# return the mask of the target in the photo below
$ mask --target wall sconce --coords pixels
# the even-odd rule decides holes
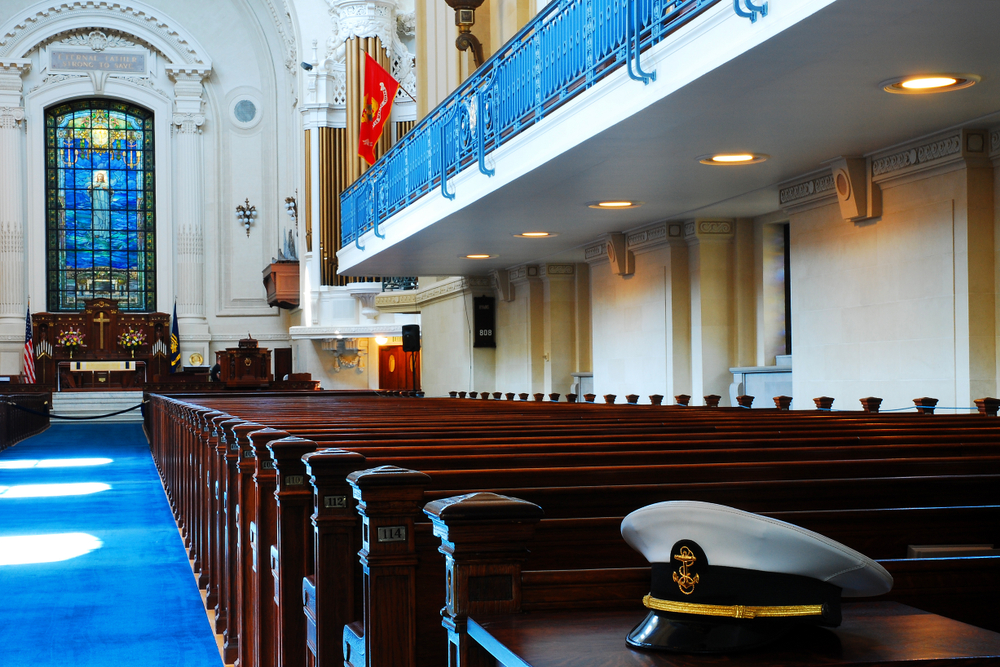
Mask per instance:
[[[477,68],[483,63],[484,57],[482,46],[478,39],[470,32],[475,20],[475,9],[482,5],[484,0],[445,0],[449,7],[455,10],[455,23],[459,30],[459,34],[456,40],[456,47],[461,51],[471,50],[474,63]]]
[[[239,223],[245,227],[247,236],[249,237],[250,228],[257,214],[255,207],[249,204],[249,201],[247,197],[244,205],[236,205],[236,216]]]

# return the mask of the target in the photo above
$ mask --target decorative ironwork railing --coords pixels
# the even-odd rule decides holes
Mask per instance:
[[[449,200],[456,195],[448,190],[448,179],[477,163],[481,173],[493,176],[488,155],[624,65],[632,79],[646,83],[655,79],[655,72],[645,72],[640,65],[640,53],[661,41],[709,7],[723,0],[553,0],[532,20],[341,195],[342,247],[353,243],[361,250],[360,237],[371,229],[377,238],[384,238],[378,225],[436,188]],[[752,0],[733,0],[735,13],[753,20],[767,14],[767,2],[757,6]]]

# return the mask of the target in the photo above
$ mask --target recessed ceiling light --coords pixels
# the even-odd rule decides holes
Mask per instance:
[[[557,236],[559,235],[557,233],[541,231],[529,231],[531,232],[514,233],[513,236],[520,238],[531,238],[535,239],[540,238],[547,238]]]
[[[879,84],[881,88],[887,92],[899,94],[924,94],[951,91],[966,88],[978,83],[981,79],[978,75],[966,74],[927,74],[895,78],[885,81]]]
[[[498,255],[492,254],[469,254],[465,255],[461,255],[459,256],[468,259],[478,260],[498,257]]]
[[[754,164],[767,160],[770,156],[765,154],[749,153],[738,153],[718,154],[701,156],[697,158],[702,164],[721,166],[728,166]]]
[[[596,201],[586,202],[586,205],[591,208],[600,209],[623,209],[636,208],[642,206],[644,202],[627,200],[610,200],[608,201]]]

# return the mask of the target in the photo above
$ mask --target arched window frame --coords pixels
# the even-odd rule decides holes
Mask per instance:
[[[101,297],[117,299],[123,311],[152,311],[156,309],[156,188],[153,111],[112,98],[89,98],[60,103],[45,110],[46,213],[46,275],[49,312],[82,310],[84,299]]]

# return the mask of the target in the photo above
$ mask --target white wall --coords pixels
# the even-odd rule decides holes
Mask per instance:
[[[995,359],[989,345],[970,348],[970,308],[992,308],[995,297],[990,293],[988,302],[969,296],[978,281],[992,289],[995,279],[992,269],[993,239],[985,245],[978,231],[969,226],[968,173],[964,168],[883,189],[884,209],[880,220],[856,224],[843,221],[836,203],[791,217],[791,260],[795,399],[799,406],[811,404],[812,397],[825,395],[837,398],[836,408],[858,409],[858,399],[869,396],[883,397],[882,409],[912,406],[912,398],[927,396],[938,398],[941,406],[972,406],[971,400],[996,393]],[[987,267],[975,257],[984,245]],[[982,365],[994,372],[984,377],[975,370]]]
[[[616,402],[624,402],[627,394],[639,394],[646,403],[650,394],[668,395],[667,354],[667,328],[670,324],[667,289],[670,273],[670,250],[667,245],[635,256],[635,274],[625,277],[614,275],[609,262],[603,261],[590,266],[592,300],[594,392],[599,396],[610,393],[618,395]]]

